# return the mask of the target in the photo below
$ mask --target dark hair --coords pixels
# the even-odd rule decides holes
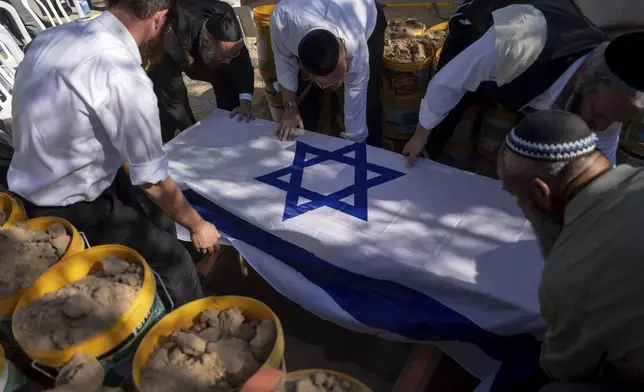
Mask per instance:
[[[167,21],[171,21],[175,12],[175,0],[108,0],[109,7],[120,8],[128,11],[141,20],[150,18],[157,12],[165,9],[169,9]]]
[[[299,60],[305,70],[315,76],[326,76],[332,73],[337,67],[340,56],[340,45],[336,36],[328,30],[320,29],[315,29],[306,34],[298,45],[298,54]]]
[[[231,5],[222,1],[218,1],[213,4],[212,14],[206,22],[206,28],[215,41],[236,42],[243,38],[242,32],[236,17],[234,10]]]

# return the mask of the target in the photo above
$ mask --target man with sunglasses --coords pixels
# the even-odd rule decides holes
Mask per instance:
[[[238,121],[255,119],[250,109],[254,87],[254,74],[249,53],[244,43],[242,31],[232,7],[221,0],[179,0],[177,4],[177,14],[176,19],[165,35],[165,54],[158,64],[153,64],[149,72],[159,101],[163,140],[167,142],[173,138],[177,129],[181,131],[193,125],[196,121],[189,104],[187,90],[182,77],[182,71],[192,79],[209,82],[213,87],[218,108],[231,111],[231,117],[238,115]]]
[[[386,21],[382,7],[373,0],[283,0],[278,3],[271,16],[271,35],[278,80],[285,108],[285,112],[278,131],[279,140],[293,140],[297,127],[316,130],[320,117],[324,89],[338,90],[344,84],[344,108],[345,130],[341,136],[347,139],[361,142],[366,140],[370,145],[381,146],[382,111],[379,93]]]

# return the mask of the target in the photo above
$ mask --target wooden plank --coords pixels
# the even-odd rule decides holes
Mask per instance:
[[[407,362],[393,388],[391,392],[420,392],[425,391],[433,374],[443,357],[443,353],[437,348],[430,344],[417,344],[411,352],[408,358]]]

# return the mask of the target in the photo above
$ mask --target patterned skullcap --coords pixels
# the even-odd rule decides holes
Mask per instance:
[[[508,148],[519,155],[536,160],[553,161],[569,161],[591,153],[596,149],[597,136],[592,132],[581,118],[569,112],[554,110],[548,110],[534,113],[524,118],[506,137],[505,143]]]

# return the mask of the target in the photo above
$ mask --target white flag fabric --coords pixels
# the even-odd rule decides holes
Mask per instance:
[[[302,131],[293,142],[279,142],[274,135],[278,124],[262,120],[242,124],[228,118],[229,112],[218,110],[165,145],[174,178],[185,187],[188,200],[207,219],[214,222],[264,278],[279,291],[308,310],[348,328],[396,340],[469,342],[516,378],[538,359],[539,339],[545,328],[539,313],[537,293],[543,262],[531,228],[510,196],[501,189],[500,182],[421,159],[410,169],[405,167],[406,160],[399,154],[320,134]]]

